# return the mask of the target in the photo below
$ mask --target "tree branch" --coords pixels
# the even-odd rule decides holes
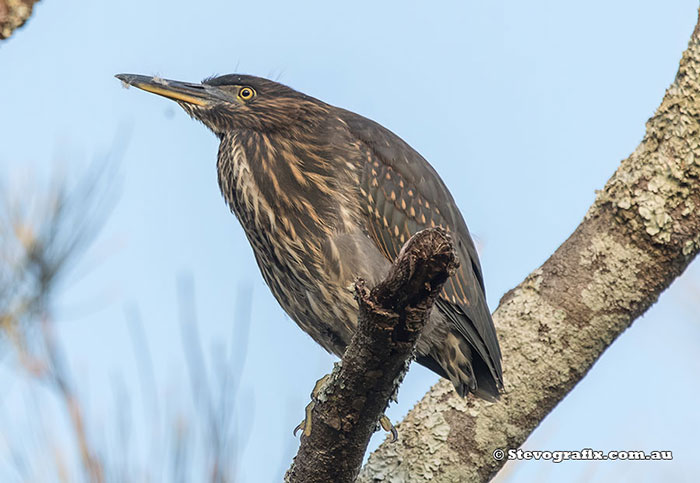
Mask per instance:
[[[9,38],[16,29],[20,27],[28,20],[32,13],[33,5],[39,0],[0,0],[0,40]]]
[[[370,458],[358,481],[381,481],[385,483],[404,481],[456,482],[489,480],[506,461],[493,458],[495,449],[518,448],[539,423],[585,374],[606,348],[646,310],[695,257],[700,246],[700,23],[693,33],[675,79],[654,116],[648,121],[646,134],[640,145],[621,165],[603,189],[576,230],[544,264],[503,297],[494,315],[503,353],[506,393],[498,404],[456,397],[448,381],[439,381],[398,426],[402,437],[397,444],[383,444]]]
[[[358,328],[340,363],[317,394],[313,395],[312,430],[308,436],[303,435],[298,453],[285,478],[287,482],[353,482],[357,476],[371,435],[375,430],[379,419],[403,377],[421,331],[427,321],[434,302],[444,283],[458,265],[450,236],[443,229],[428,229],[417,233],[406,243],[385,280],[369,291],[362,279],[356,282],[356,296],[359,306]]]

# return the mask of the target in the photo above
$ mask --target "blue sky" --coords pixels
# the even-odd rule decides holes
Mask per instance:
[[[596,193],[643,136],[644,125],[672,81],[696,19],[697,1],[489,2],[270,2],[81,2],[39,2],[29,24],[0,46],[0,175],[19,193],[60,166],[75,174],[111,150],[116,139],[126,139],[118,175],[119,200],[101,235],[63,288],[55,306],[60,335],[93,417],[107,426],[114,413],[113,381],[119,378],[133,403],[134,426],[147,424],[125,309],[138,306],[150,348],[160,394],[172,407],[191,407],[178,319],[177,279],[188,273],[194,279],[199,330],[207,354],[231,341],[238,293],[251,289],[251,324],[243,376],[237,402],[242,440],[240,478],[244,481],[270,481],[280,477],[298,446],[290,431],[298,423],[315,380],[331,369],[332,359],[286,317],[264,285],[242,231],[219,195],[215,173],[216,138],[171,102],[139,91],[122,89],[113,75],[124,71],[192,81],[235,71],[275,78],[306,93],[374,119],[403,137],[437,168],[461,208],[480,249],[490,306],[547,258],[578,224]],[[688,481],[699,471],[697,438],[700,323],[695,288],[700,282],[700,270],[695,265],[605,353],[588,375],[539,427],[525,445],[531,449],[671,449],[676,457],[672,463],[519,463],[506,466],[503,481],[538,480]],[[8,444],[21,437],[21,421],[30,417],[22,403],[26,384],[9,384],[0,429]],[[428,371],[414,365],[389,416],[396,420],[438,379]],[[0,380],[13,380],[11,361],[3,360]],[[58,420],[54,431],[59,439],[69,430]],[[0,443],[0,476],[5,464]]]

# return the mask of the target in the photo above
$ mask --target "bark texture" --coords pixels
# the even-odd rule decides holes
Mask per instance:
[[[34,4],[39,0],[0,0],[0,39],[5,39],[10,37],[14,31],[25,23],[31,15]]]
[[[654,116],[647,123],[646,133],[639,147],[623,162],[601,192],[576,230],[541,267],[503,297],[494,317],[502,347],[506,393],[497,404],[457,397],[448,381],[438,382],[399,425],[400,442],[380,446],[360,473],[359,482],[457,482],[489,480],[506,462],[493,457],[495,449],[518,448],[537,425],[588,371],[604,350],[639,316],[649,308],[698,253],[700,241],[700,33],[697,25],[674,80]]]
[[[358,328],[341,361],[325,383],[313,397],[312,424],[310,434],[303,435],[298,453],[285,478],[287,482],[331,482],[338,483],[354,481],[359,471],[370,437],[406,370],[419,335],[429,317],[431,309],[445,282],[457,266],[458,261],[449,235],[440,228],[419,231],[406,243],[385,280],[369,291],[362,281],[356,282],[356,296],[359,306]]]

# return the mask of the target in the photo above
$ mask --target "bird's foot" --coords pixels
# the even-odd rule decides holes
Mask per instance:
[[[332,374],[328,374],[317,381],[311,393],[311,400],[305,409],[305,417],[300,424],[296,426],[293,433],[295,437],[298,431],[302,430],[302,434],[306,437],[310,436],[312,428],[312,411],[319,396]],[[386,415],[382,415],[379,420],[379,423],[386,432],[391,433],[393,443],[398,440],[398,432],[390,420]]]
[[[379,422],[381,426],[386,432],[391,433],[392,438],[391,442],[396,442],[398,439],[398,432],[394,425],[393,425],[388,417],[384,414],[380,417]]]
[[[302,434],[307,437],[311,434],[312,423],[311,422],[311,412],[316,402],[312,401],[305,407],[305,419],[300,424],[296,426],[293,433],[295,436],[299,430],[303,430]],[[391,433],[391,442],[396,442],[398,439],[398,431],[386,415],[382,415],[379,420],[379,424],[387,433]]]
[[[311,400],[305,409],[305,418],[300,424],[296,426],[293,432],[295,437],[299,430],[303,430],[303,435],[307,437],[311,434],[312,424],[312,419],[311,414],[315,405],[315,401],[319,396],[324,385],[330,378],[331,374],[327,374],[317,381],[311,393]]]
[[[311,429],[312,425],[311,420],[311,412],[316,402],[312,401],[305,407],[305,419],[298,425],[294,428],[293,434],[295,437],[299,430],[303,430],[302,434],[307,437],[311,434]]]

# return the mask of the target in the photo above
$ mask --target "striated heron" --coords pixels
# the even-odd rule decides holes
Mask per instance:
[[[430,164],[403,140],[379,124],[350,111],[335,107],[278,83],[263,78],[234,74],[205,79],[200,85],[139,75],[123,74],[115,76],[129,85],[175,100],[189,115],[205,124],[220,140],[217,165],[219,188],[243,227],[263,277],[281,306],[299,326],[328,351],[341,357],[356,328],[357,307],[351,286],[356,277],[362,277],[371,285],[381,280],[408,238],[422,228],[440,226],[451,232],[461,264],[457,272],[447,281],[428,323],[417,344],[417,362],[450,380],[461,397],[470,392],[493,401],[503,386],[500,349],[486,300],[480,262],[467,226],[448,189]]]

